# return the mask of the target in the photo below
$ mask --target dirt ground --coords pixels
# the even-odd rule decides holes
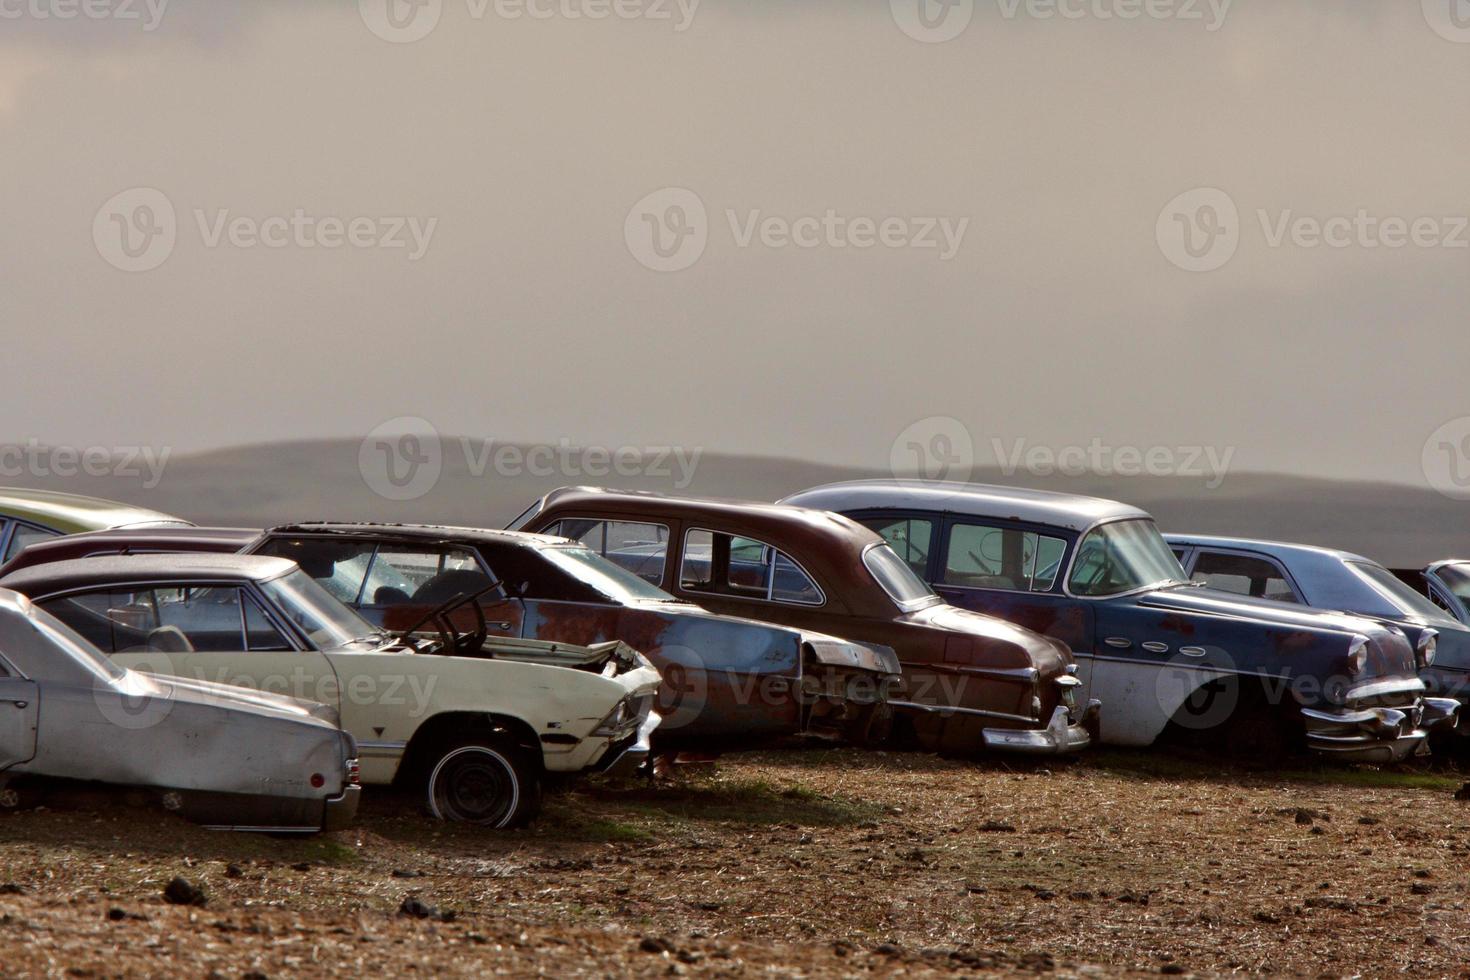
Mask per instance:
[[[949,760],[918,754],[805,749],[727,758],[659,785],[581,783],[548,796],[544,817],[528,830],[500,834],[437,824],[419,816],[412,801],[371,792],[356,829],[305,841],[202,831],[160,811],[66,800],[0,817],[0,974],[7,976],[485,975],[897,975],[1015,973],[1067,976],[1252,974],[1470,976],[1470,804],[1453,798],[1464,777],[1448,772],[1311,771],[1268,774],[1221,770],[1168,757],[1109,753],[1051,769]],[[203,906],[167,904],[162,893],[176,875],[204,889]]]

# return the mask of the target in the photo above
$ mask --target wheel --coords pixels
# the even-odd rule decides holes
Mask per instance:
[[[885,744],[893,734],[894,722],[894,714],[891,706],[885,702],[861,706],[852,720],[848,722],[845,733],[847,741],[855,747],[864,748],[872,748]]]
[[[433,765],[427,783],[427,806],[434,817],[449,821],[470,823],[498,829],[520,826],[532,819],[539,812],[541,791],[539,773],[519,748],[497,741],[469,741],[448,745]]]

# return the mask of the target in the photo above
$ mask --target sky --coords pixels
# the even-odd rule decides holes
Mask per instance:
[[[870,466],[961,442],[981,465],[1020,451],[1210,449],[1237,469],[1424,484],[1430,455],[1454,443],[1470,454],[1470,229],[1470,4],[1463,0],[884,0],[842,3],[664,0],[447,0],[232,4],[182,0],[0,0],[0,327],[6,343],[0,441],[186,451],[299,438],[358,437],[410,416],[447,435],[613,447],[680,446]]]

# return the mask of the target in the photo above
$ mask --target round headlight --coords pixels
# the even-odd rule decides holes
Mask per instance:
[[[1346,663],[1348,674],[1353,677],[1362,673],[1366,666],[1369,641],[1365,636],[1355,636],[1350,645]]]
[[[1421,635],[1417,649],[1419,663],[1421,667],[1428,667],[1434,663],[1437,650],[1437,631],[1430,629],[1425,629]]]

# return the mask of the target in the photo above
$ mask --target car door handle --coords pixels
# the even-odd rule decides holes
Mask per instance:
[[[1188,646],[1179,648],[1179,653],[1185,656],[1197,658],[1204,657],[1207,652],[1204,648],[1196,646]]]
[[[1109,637],[1104,640],[1106,646],[1118,649],[1126,649],[1131,648],[1132,642],[1126,638],[1120,637]]]
[[[29,701],[24,699],[8,698],[0,698],[0,703],[10,703],[18,709],[26,709],[29,705]]]
[[[506,621],[496,622],[486,624],[500,631],[509,631],[512,627],[513,623]]]
[[[1142,648],[1146,651],[1152,653],[1167,653],[1169,649],[1168,644],[1162,642],[1152,641],[1142,643]]]

